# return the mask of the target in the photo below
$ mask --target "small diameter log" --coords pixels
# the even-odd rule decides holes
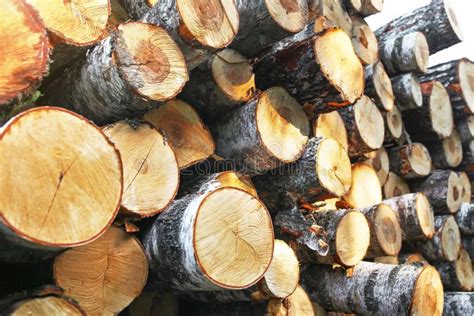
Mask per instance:
[[[460,230],[463,235],[474,235],[474,205],[466,203],[462,203],[462,204],[458,212],[456,213],[455,218]]]
[[[372,258],[380,256],[397,256],[401,249],[402,245],[402,231],[395,211],[389,206],[383,203],[359,210],[364,214],[369,224],[370,230],[370,245],[365,258]]]
[[[474,140],[474,115],[462,115],[462,117],[458,117],[460,118],[455,117],[456,129],[463,144],[468,143]]]
[[[396,212],[402,231],[402,240],[415,240],[419,239],[424,240],[433,238],[435,231],[434,215],[428,200],[426,196],[422,193],[411,193],[389,199],[383,201],[384,204],[388,205]]]
[[[65,289],[65,294],[78,301],[87,314],[95,315],[104,314],[117,314],[128,306],[141,292],[146,282],[148,274],[148,262],[143,248],[138,239],[118,228],[112,227],[100,238],[89,244],[71,249],[62,254],[55,259],[53,268],[55,281],[57,285]]]
[[[341,109],[339,111],[347,130],[349,141],[349,155],[352,157],[362,156],[366,153],[379,149],[382,146],[384,138],[384,123],[382,115],[372,100],[366,96],[362,96],[354,105]]]
[[[461,140],[459,135],[455,129],[451,132],[451,135],[445,138],[440,141],[428,142],[426,144],[429,150],[432,159],[433,165],[437,168],[443,169],[452,168],[458,167],[461,163],[463,158],[463,148]]]
[[[122,157],[124,181],[124,189],[121,202],[122,210],[125,214],[140,217],[147,217],[155,215],[165,209],[175,197],[179,184],[179,169],[175,154],[161,133],[150,125],[138,122],[128,122],[122,121],[103,128],[103,132],[116,147]]]
[[[393,91],[399,107],[401,111],[418,108],[422,106],[423,102],[423,98],[421,86],[420,82],[417,76],[413,73],[407,73],[391,78],[392,85]]]
[[[461,248],[459,255],[456,261],[452,262],[445,262],[439,263],[435,265],[440,274],[445,290],[456,291],[472,291],[472,286],[473,274],[472,263],[468,253],[463,249]]]
[[[394,148],[389,149],[390,170],[399,176],[405,179],[413,179],[428,176],[431,171],[431,158],[429,153],[425,146],[420,143],[413,143]]]
[[[240,19],[238,32],[230,46],[238,50],[247,56],[252,57],[274,43],[302,30],[308,23],[308,2],[305,0],[278,0],[274,1],[264,0],[237,0],[236,3]]]
[[[424,257],[419,253],[410,253],[406,254],[399,254],[398,258],[401,265],[402,264],[417,264],[421,263],[424,264],[428,264],[428,263]]]
[[[270,264],[273,252],[274,238],[271,219],[264,205],[255,197],[240,189],[229,187],[221,187],[218,181],[212,181],[202,185],[200,189],[173,202],[168,209],[155,219],[148,231],[144,232],[142,240],[150,263],[151,276],[148,285],[150,291],[165,289],[183,292],[190,291],[212,291],[225,289],[241,289],[249,287],[254,284],[263,276]]]
[[[36,11],[22,1],[3,1],[0,5],[0,10],[7,18],[2,19],[0,23],[0,41],[5,44],[1,46],[0,51],[1,58],[0,65],[1,70],[0,77],[0,113],[7,109],[4,105],[8,105],[14,101],[23,99],[29,96],[39,85],[43,77],[48,71],[49,42],[42,22]]]
[[[365,315],[441,315],[443,306],[443,288],[440,277],[436,269],[430,266],[410,265],[391,265],[379,263],[362,262],[353,269],[351,276],[347,276],[343,269],[334,269],[329,266],[309,266],[302,274],[304,284],[312,290],[317,303],[329,310],[336,310],[348,313],[354,313]]]
[[[377,174],[373,167],[363,162],[361,163],[356,163],[352,165],[352,179],[350,189],[343,197],[343,199],[350,207],[358,209],[375,205],[382,201],[382,195],[380,182]]]
[[[384,146],[388,147],[392,146],[403,145],[406,141],[406,132],[404,126],[402,114],[396,105],[394,106],[391,112],[382,112],[383,117],[384,121],[385,131],[384,142]]]
[[[383,195],[385,199],[388,199],[406,194],[411,193],[411,191],[408,185],[404,179],[398,176],[394,173],[389,171],[386,183],[383,186]]]
[[[14,316],[29,315],[60,315],[83,316],[87,315],[80,305],[66,297],[50,295],[48,296],[24,299],[3,310],[1,310],[2,314]]]
[[[451,316],[468,315],[472,314],[474,310],[474,292],[444,292],[444,306],[443,315],[447,316]]]
[[[279,240],[275,240],[274,251],[272,261],[268,269],[258,283],[248,288],[241,290],[227,290],[208,292],[195,292],[191,293],[186,297],[192,300],[213,303],[223,303],[237,301],[259,301],[271,299],[284,299],[291,295],[295,290],[298,285],[299,279],[299,262],[293,250],[283,241]]]
[[[144,119],[162,133],[173,150],[176,155],[179,168],[184,169],[208,158],[215,152],[215,144],[211,134],[207,127],[204,125],[196,111],[188,104],[178,99],[174,99],[166,102],[165,104],[151,111],[144,115]]]
[[[422,192],[426,195],[432,206],[435,214],[444,214],[448,215],[456,213],[461,205],[462,201],[461,199],[462,189],[458,175],[454,172],[450,170],[435,170],[429,177],[422,179],[410,182],[410,186],[413,192]]]
[[[153,6],[145,15],[141,17],[141,21],[160,26],[166,30],[177,44],[183,53],[189,70],[193,69],[210,57],[211,54],[229,45],[236,35],[239,28],[239,15],[235,1],[229,0],[160,0],[158,4]],[[132,3],[138,0],[125,0],[123,1]]]
[[[137,20],[139,19],[151,9],[155,4],[159,2],[159,0],[137,0],[131,1],[123,0],[119,0],[123,7],[123,8],[127,13],[129,17],[133,20]]]
[[[383,7],[384,3],[384,0],[361,0],[361,7],[359,11],[358,11],[361,15],[365,17],[382,12]]]
[[[449,215],[444,216],[435,216],[435,233],[430,240],[416,241],[413,246],[431,263],[442,262],[454,262],[459,256],[461,245],[461,238],[459,229],[453,216]]]
[[[469,60],[464,58],[465,59],[456,60],[434,66],[428,69],[428,72],[421,77],[422,82],[427,82],[435,80],[441,82],[448,91],[453,108],[454,113],[456,117],[462,117],[469,114],[474,114],[474,63]]]
[[[362,1],[364,0],[342,0],[342,2],[347,11],[351,13],[360,11],[362,6]],[[319,0],[312,0],[313,2],[316,1],[316,2]]]
[[[328,112],[330,113],[319,114],[313,122],[313,134],[315,137],[332,138],[339,142],[346,151],[348,151],[348,137],[344,122],[341,116],[338,111]]]
[[[364,162],[372,166],[375,171],[376,172],[379,179],[379,183],[383,186],[387,182],[389,173],[389,158],[386,150],[383,147],[376,151],[375,150],[375,155],[371,158]]]
[[[430,54],[425,35],[419,32],[416,32],[404,35],[394,33],[394,36],[380,42],[380,58],[385,68],[386,72],[392,76],[410,72],[426,72]]]
[[[299,103],[280,87],[275,87],[267,90],[258,95],[241,107],[234,111],[229,118],[216,124],[213,129],[216,145],[216,154],[224,158],[233,159],[237,169],[250,174],[260,173],[275,168],[284,163],[290,163],[296,161],[302,154],[307,141],[310,130],[308,119]]]
[[[352,42],[355,52],[361,61],[363,65],[369,65],[373,64],[378,61],[379,55],[378,57],[379,50],[378,43],[377,39],[371,29],[365,21],[365,20],[357,16],[351,16],[352,24]]]
[[[128,22],[118,26],[117,30],[90,50],[84,63],[76,63],[62,76],[49,84],[45,91],[45,97],[40,101],[47,104],[58,104],[71,109],[101,124],[115,121],[129,117],[134,117],[142,114],[156,106],[156,102],[150,101],[163,101],[174,97],[182,88],[188,79],[188,75],[183,56],[178,47],[164,29],[148,24],[137,22]]]
[[[205,120],[209,122],[216,120],[221,119],[233,109],[239,105],[250,100],[255,95],[255,81],[253,72],[253,68],[249,61],[237,51],[232,49],[226,49],[217,53],[208,61],[193,70],[190,82],[186,84],[182,92],[179,97],[193,105],[194,107]]]
[[[5,239],[0,242],[0,260],[13,261],[31,261],[36,251],[52,251],[87,243],[99,237],[111,224],[119,209],[122,193],[122,165],[120,157],[115,148],[98,128],[82,117],[66,110],[52,107],[39,107],[22,113],[10,120],[0,131],[0,186],[2,190],[0,201],[0,238]],[[33,147],[35,155],[30,154]],[[20,168],[18,159],[22,160]]]
[[[318,16],[323,16],[330,24],[343,30],[347,34],[351,37],[353,27],[351,19],[347,12],[344,8],[342,4],[342,0],[319,0],[319,4],[316,11]]]
[[[458,23],[458,18],[455,13],[454,5],[454,1],[450,0],[434,0],[431,3],[412,12],[399,17],[393,20],[374,32],[380,41],[394,35],[398,36],[415,32],[421,32],[426,36],[431,54],[435,53],[458,43],[462,40],[462,35]]]
[[[471,235],[463,235],[461,240],[462,246],[468,253],[470,257],[470,258],[474,258],[474,237]]]
[[[259,196],[266,202],[271,201],[274,197],[288,192],[296,195],[300,201],[311,203],[319,199],[335,197],[340,197],[347,193],[351,185],[352,174],[350,161],[343,147],[336,140],[329,138],[312,138],[309,141],[303,154],[299,160],[294,163],[287,165],[266,174],[254,177],[253,180]],[[269,207],[273,210],[273,206]]]
[[[365,67],[365,94],[373,99],[375,103],[380,110],[389,112],[392,111],[395,105],[395,99],[390,78],[387,74],[382,64],[379,60],[374,63]]]
[[[469,204],[471,203],[472,193],[471,186],[471,182],[468,176],[465,172],[458,172],[457,174],[459,178],[461,188],[461,199],[462,203],[466,203]]]
[[[258,62],[255,66],[256,82],[257,88],[262,89],[280,85],[286,89],[300,103],[312,108],[314,114],[328,112],[352,104],[362,95],[364,88],[364,78],[362,65],[354,51],[350,38],[340,29],[329,28],[313,37],[302,40],[297,36],[286,39],[274,45]]]

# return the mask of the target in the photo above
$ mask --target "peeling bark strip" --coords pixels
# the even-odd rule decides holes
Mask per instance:
[[[71,109],[100,124],[140,115],[157,105],[153,101],[163,101],[174,97],[182,88],[188,79],[188,74],[182,53],[166,32],[161,28],[148,24],[137,22],[128,22],[119,26],[117,30],[101,42],[90,51],[84,64],[77,64],[69,69],[64,75],[48,85],[42,103],[51,104],[57,104]]]
[[[369,26],[365,21],[365,20],[357,16],[351,16],[352,24],[352,42],[355,52],[361,61],[363,65],[369,65],[373,64],[378,60],[379,48],[377,39]]]
[[[468,253],[470,257],[470,258],[474,258],[474,237],[471,235],[463,235],[462,238],[461,243],[462,241],[462,246]]]
[[[308,38],[299,34],[281,41],[272,46],[262,57],[255,66],[256,82],[257,88],[262,89],[281,85],[302,104],[313,108],[313,114],[328,112],[349,105],[355,101],[362,95],[364,88],[363,68],[355,53],[350,39],[342,30],[331,28],[313,37]]]
[[[362,96],[354,105],[338,110],[343,120],[348,133],[349,143],[349,155],[352,157],[362,156],[367,153],[378,149],[382,146],[384,138],[384,122],[381,114],[372,100],[366,96]]]
[[[245,173],[256,174],[273,169],[285,163],[295,162],[303,153],[310,131],[308,119],[300,105],[283,88],[275,87],[267,90],[258,95],[241,107],[232,112],[226,120],[217,123],[212,129],[216,143],[216,154],[224,158],[233,159],[237,169]]]
[[[449,0],[434,0],[429,4],[393,20],[382,27],[376,30],[375,34],[380,41],[395,35],[399,36],[415,32],[422,32],[426,36],[431,54],[435,53],[458,43],[462,40],[462,35],[458,24],[458,20],[453,7],[453,1]]]
[[[380,110],[387,111],[389,112],[393,110],[395,101],[392,86],[390,79],[385,70],[381,62],[378,61],[373,64],[365,67],[365,94],[373,99],[375,103]]]
[[[474,292],[444,292],[444,306],[443,315],[447,316],[451,316],[468,315],[472,314],[474,310]]]
[[[463,144],[463,160],[461,164],[457,169],[457,170],[465,172],[468,176],[471,179],[474,175],[474,141],[472,141],[465,144]]]
[[[48,71],[49,41],[43,24],[37,13],[29,6],[22,1],[2,1],[0,5],[0,11],[9,18],[0,19],[0,40],[3,44],[0,52],[2,56],[0,63],[1,72],[0,73],[0,117],[5,108],[5,106],[16,100],[21,100],[29,96],[39,85],[44,76]]]
[[[161,289],[173,290],[182,292],[191,291],[211,291],[224,289],[241,289],[249,287],[257,282],[267,270],[271,260],[273,251],[273,229],[271,219],[264,205],[250,194],[240,189],[228,187],[222,187],[219,181],[212,181],[205,184],[197,191],[173,202],[168,209],[157,217],[148,231],[144,233],[142,241],[148,257],[151,271],[149,289],[153,291]]]
[[[420,77],[422,82],[436,81],[441,82],[449,94],[455,116],[459,118],[469,114],[474,114],[474,63],[467,59],[460,59],[437,65],[429,68],[427,73]]]
[[[239,105],[250,100],[256,92],[253,68],[249,61],[237,51],[232,49],[226,49],[217,53],[208,61],[193,70],[189,83],[185,85],[183,90],[179,97],[193,105],[206,122],[210,122],[223,118],[233,109]]]
[[[456,213],[455,218],[460,230],[463,235],[474,235],[474,205],[466,203],[462,203],[462,204],[458,212]]]
[[[428,176],[431,171],[431,158],[427,149],[420,143],[411,143],[395,148],[389,149],[390,170],[399,176],[406,179],[413,179]]]
[[[232,0],[159,0],[145,15],[141,17],[141,21],[160,26],[166,30],[181,49],[184,55],[188,69],[192,70],[211,56],[210,55],[218,50],[223,48],[230,44],[236,35],[239,28],[239,16],[235,2]],[[125,3],[132,3],[137,0],[124,0]]]
[[[430,55],[427,41],[423,33],[417,32],[404,35],[397,34],[380,42],[380,58],[384,65],[387,72],[391,75],[396,75],[411,72],[427,72],[429,56]]]
[[[432,239],[428,240],[418,241],[414,242],[414,246],[430,263],[443,262],[453,262],[458,258],[461,247],[461,238],[459,229],[453,216],[450,215],[446,216],[435,216],[435,232]]]
[[[423,98],[421,86],[420,82],[417,76],[413,73],[407,73],[391,78],[393,90],[398,105],[401,111],[412,109],[415,109],[422,106],[423,102]]]
[[[410,182],[410,186],[413,192],[422,192],[426,195],[432,206],[435,214],[443,214],[450,215],[456,213],[461,205],[462,201],[461,199],[462,189],[458,175],[454,172],[450,170],[435,170],[429,177],[422,179]]]
[[[231,47],[238,50],[247,56],[252,57],[270,45],[287,37],[294,33],[301,32],[308,22],[308,5],[306,0],[276,0],[271,1],[267,0],[237,0],[236,4],[240,19],[239,28],[238,32],[231,44]]]
[[[389,199],[393,197],[399,196],[410,193],[411,192],[409,187],[407,183],[403,179],[392,172],[389,172],[388,175],[386,183],[383,186],[383,196],[385,199]]]
[[[424,240],[432,238],[435,231],[434,215],[428,200],[424,194],[420,193],[411,193],[389,199],[383,201],[384,204],[388,205],[396,212],[402,231],[402,236],[403,240],[415,240],[419,239]]]
[[[37,254],[41,254],[87,243],[99,237],[111,223],[117,214],[122,194],[122,165],[120,157],[113,144],[109,142],[100,130],[90,122],[76,114],[63,109],[50,107],[41,107],[24,112],[10,120],[0,131],[0,185],[2,189],[0,222],[0,260],[18,262],[29,260]],[[18,169],[18,158],[22,160],[22,167]],[[19,178],[23,181],[20,187],[17,183]],[[35,148],[35,154],[31,155],[31,148]],[[21,147],[17,144],[29,144]]]
[[[347,12],[344,8],[340,0],[320,0],[315,2],[319,2],[312,7],[314,7],[313,12],[318,18],[323,17],[331,26],[339,28],[343,30],[347,35],[352,36],[352,28],[353,28],[351,19]],[[315,34],[320,32],[314,28]]]
[[[473,274],[472,263],[468,253],[462,248],[461,249],[459,256],[457,260],[453,262],[442,262],[435,265],[440,274],[445,290],[458,291],[472,291],[473,282],[472,284]]]
[[[455,129],[454,129],[449,137],[445,138],[440,141],[428,142],[425,143],[428,147],[433,164],[437,168],[443,169],[452,168],[456,168],[461,164],[463,156],[463,149],[461,140],[459,135]]]
[[[433,267],[417,265],[391,265],[378,263],[362,262],[354,268],[351,277],[346,276],[346,272],[342,269],[334,269],[329,266],[311,266],[304,270],[302,275],[303,283],[314,293],[313,297],[320,305],[328,310],[336,310],[347,313],[354,313],[365,315],[441,315],[443,304],[443,289],[439,274]]]

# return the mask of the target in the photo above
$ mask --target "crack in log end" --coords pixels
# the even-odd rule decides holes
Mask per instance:
[[[125,193],[131,187],[136,179],[139,175],[140,174],[144,174],[148,171],[141,172],[144,170],[145,167],[147,171],[148,169],[148,164],[149,166],[148,159],[153,149],[155,144],[156,144],[156,141],[154,141],[147,152],[146,156],[144,158],[136,171],[136,173],[128,184],[124,191]]]

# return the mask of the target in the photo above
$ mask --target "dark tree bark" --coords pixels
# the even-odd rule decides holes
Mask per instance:
[[[448,316],[471,315],[474,311],[474,292],[444,292],[444,304],[443,315]]]
[[[464,115],[461,117],[456,117],[456,115],[454,112],[455,116],[455,121],[456,129],[459,135],[460,139],[463,144],[466,144],[474,140],[474,115]]]
[[[422,106],[423,102],[423,98],[422,93],[420,82],[417,76],[413,73],[408,73],[391,78],[392,82],[393,91],[399,107],[401,111],[418,108]]]
[[[412,179],[424,177],[430,174],[431,170],[431,158],[427,149],[420,143],[413,143],[389,149],[390,170],[399,176],[406,179]]]
[[[353,27],[352,32],[352,43],[354,47],[356,53],[361,61],[365,65],[369,65],[373,64],[379,60],[379,52],[378,41],[373,32],[369,26],[364,19],[354,14],[351,18]]]
[[[437,168],[443,169],[456,168],[461,164],[463,156],[463,148],[461,140],[458,133],[455,128],[451,134],[451,135],[439,141],[427,142],[425,143],[428,147],[433,164]]]
[[[460,230],[463,235],[474,235],[474,205],[472,204],[466,203],[462,203],[462,204],[458,212],[456,213],[455,218]]]
[[[438,271],[439,272],[445,289],[451,291],[472,291],[472,287],[473,285],[472,281],[473,275],[472,263],[468,253],[463,249],[461,249],[459,257],[453,262],[441,262],[436,264],[435,266]]]
[[[392,111],[395,105],[395,99],[390,79],[385,70],[381,62],[376,62],[373,64],[365,67],[365,94],[373,99],[378,108],[383,111]]]

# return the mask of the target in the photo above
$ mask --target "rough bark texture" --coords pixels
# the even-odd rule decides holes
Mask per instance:
[[[462,246],[468,253],[470,257],[470,258],[474,258],[474,236],[470,235],[463,235],[461,239]]]
[[[389,149],[390,170],[399,176],[405,179],[413,179],[427,176],[431,170],[428,170],[417,168],[413,165],[413,160],[412,162],[410,158],[415,155],[413,154],[415,147],[419,147],[421,152],[425,152],[424,156],[420,156],[421,159],[426,159],[430,158],[428,151],[422,144],[418,143],[411,143],[400,147]],[[430,166],[431,162],[431,158],[429,161],[425,161],[424,165]]]
[[[451,291],[472,291],[472,264],[468,254],[463,250],[461,250],[465,253],[459,256],[464,256],[463,261],[459,260],[452,262],[441,262],[434,265],[440,274],[443,284],[444,289]],[[463,265],[463,267],[456,267],[459,265]]]
[[[429,4],[393,20],[382,27],[376,30],[375,35],[381,40],[394,35],[402,35],[414,32],[421,32],[425,34],[428,42],[431,54],[432,54],[459,43],[461,39],[456,34],[452,27],[448,17],[442,0],[434,0]]]
[[[434,167],[441,169],[455,168],[461,164],[462,160],[462,143],[458,134],[456,130],[453,130],[452,134],[448,137],[441,140],[442,141],[424,142],[429,150],[432,160]]]
[[[392,87],[390,79],[386,73],[384,67],[379,61],[373,64],[366,66],[364,70],[365,74],[365,94],[373,99],[378,108],[383,111],[391,111],[394,106],[394,96]]]
[[[413,73],[408,73],[391,78],[392,82],[393,91],[399,107],[401,111],[418,108],[418,107],[422,106],[422,95],[420,83],[418,77]]]
[[[463,115],[460,117],[456,117],[456,115],[454,111],[456,129],[459,135],[461,142],[464,144],[468,143],[474,140],[474,115]]]
[[[460,171],[464,171],[468,175],[470,179],[474,179],[473,177],[474,175],[474,141],[472,141],[467,143],[463,144],[463,160],[461,164],[457,169]]]
[[[444,306],[443,315],[448,316],[473,315],[474,311],[474,292],[444,292]]]
[[[456,213],[455,218],[460,230],[463,235],[474,235],[474,205],[472,204],[466,203],[462,203],[462,204],[458,212]]]
[[[124,9],[127,13],[130,18],[134,20],[138,20],[142,17],[150,10],[152,6],[148,5],[150,1],[146,0],[119,0]],[[161,1],[156,1],[159,2]]]

